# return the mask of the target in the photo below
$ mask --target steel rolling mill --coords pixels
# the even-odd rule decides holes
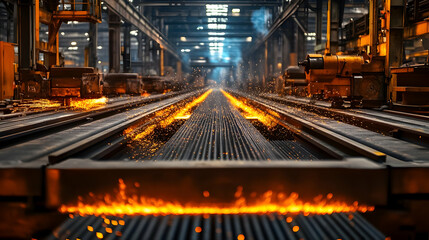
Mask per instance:
[[[0,239],[340,239],[429,239],[429,234],[429,62],[429,0],[127,0],[0,0]]]

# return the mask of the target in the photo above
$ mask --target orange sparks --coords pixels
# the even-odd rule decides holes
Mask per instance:
[[[32,103],[27,104],[23,104],[23,106],[27,106],[30,108],[56,108],[61,106],[61,103],[54,101],[53,101],[46,99],[40,99],[38,100],[34,100],[30,102]]]
[[[293,217],[287,217],[286,220],[287,223],[291,223],[293,219],[291,218]]]
[[[189,112],[196,106],[205,100],[212,91],[212,89],[210,89],[203,94],[199,97],[195,99],[179,110],[170,115],[166,118],[162,120],[155,124],[153,124],[149,126],[142,132],[138,134],[134,137],[134,140],[137,140],[142,139],[151,134],[157,127],[161,127],[164,128],[168,126],[173,123],[176,119],[186,119],[190,117],[190,113]],[[166,111],[170,111],[175,107],[171,107],[165,111],[161,111],[163,115],[159,114],[156,116],[163,116]],[[124,133],[128,133],[131,131],[129,130],[125,130]]]
[[[246,237],[242,234],[240,234],[237,236],[237,240],[244,240],[245,238]]]
[[[112,233],[112,231],[113,233],[112,228],[105,228],[105,229],[107,233]]]
[[[252,203],[248,203],[248,199],[242,196],[242,187],[238,187],[238,193],[235,194],[236,202],[221,205],[212,203],[199,204],[195,203],[191,204],[183,204],[171,201],[167,201],[135,195],[129,196],[126,192],[126,186],[122,179],[119,180],[119,192],[115,200],[108,196],[102,196],[98,198],[92,197],[91,202],[96,202],[91,204],[84,203],[80,196],[77,205],[62,205],[59,210],[61,213],[70,213],[84,215],[94,215],[98,216],[113,215],[117,216],[130,215],[195,215],[218,214],[265,214],[269,213],[288,214],[328,214],[342,212],[362,212],[373,211],[375,207],[363,205],[359,205],[356,200],[353,204],[320,197],[314,198],[318,200],[308,201],[300,200],[297,193],[292,193],[288,195],[282,193],[283,199],[276,198],[280,194],[275,194],[271,191],[267,191],[260,197],[256,199],[251,199]],[[111,224],[115,226],[118,225],[118,220],[110,220]],[[292,222],[292,218],[286,218],[287,222]],[[126,223],[119,221],[120,226]]]
[[[95,108],[98,108],[106,104],[107,100],[109,100],[105,97],[101,97],[103,98],[93,99],[82,99],[74,100],[72,99],[70,103],[70,107],[81,110],[87,110]]]
[[[195,232],[200,233],[202,231],[201,226],[200,228],[199,226],[195,228]]]
[[[97,232],[96,234],[97,238],[102,239],[103,238],[103,234],[101,232]]]
[[[92,231],[91,232],[94,230],[92,226],[87,226],[88,231]]]
[[[293,232],[298,232],[299,230],[299,226],[295,226],[292,228]]]
[[[209,198],[210,194],[208,191],[204,191],[203,194],[203,196],[207,198],[208,196]]]
[[[273,127],[277,125],[277,121],[274,118],[267,114],[248,105],[244,102],[234,97],[228,93],[223,90],[221,90],[222,92],[232,105],[237,108],[244,112],[244,117],[247,119],[256,119],[258,120],[266,126],[269,127]]]

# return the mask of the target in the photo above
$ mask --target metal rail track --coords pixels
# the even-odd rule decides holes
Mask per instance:
[[[279,141],[274,145],[267,141],[262,134],[231,105],[219,89],[213,91],[203,103],[194,111],[192,115],[185,123],[161,149],[157,152],[153,158],[155,160],[225,160],[271,160],[298,159],[309,160],[316,158],[297,143],[288,146],[287,142]],[[282,146],[282,150],[278,149]]]
[[[105,223],[102,217],[89,216],[85,217],[77,216],[70,218],[54,231],[48,240],[64,239],[97,239],[97,234],[105,239],[138,239],[169,240],[202,239],[206,240],[213,239],[225,240],[244,239],[249,240],[256,239],[260,240],[267,239],[311,239],[315,240],[328,239],[385,239],[385,236],[358,213],[335,213],[327,215],[279,215],[275,214],[257,215],[210,215],[206,216],[196,215],[189,215],[179,216],[175,215],[159,216],[127,216],[123,218],[113,217],[107,217],[109,224]],[[93,231],[87,230],[89,225]]]
[[[331,109],[328,105],[318,102],[312,104],[311,100],[306,101],[291,97],[281,97],[270,94],[264,94],[260,97],[281,103],[302,108],[309,111],[347,123],[390,136],[424,146],[429,146],[429,118],[424,116],[413,114],[403,114],[399,115],[397,112],[387,111],[387,113],[367,109],[363,110],[351,110]]]
[[[68,125],[77,124],[88,120],[92,120],[111,115],[124,110],[153,102],[158,101],[176,96],[184,92],[176,92],[164,94],[154,95],[144,98],[140,98],[129,101],[118,101],[101,108],[96,109],[84,112],[78,112],[62,111],[49,114],[45,114],[17,120],[16,119],[0,125],[0,144],[9,145],[15,141],[34,134],[49,130],[60,128]]]
[[[389,156],[389,161],[400,164],[403,161],[428,161],[429,149],[421,146],[368,130],[337,121],[333,119],[321,116],[303,109],[289,106],[276,102],[230,90],[235,94],[248,99],[253,103],[262,108],[267,110],[276,112],[280,114],[285,125],[291,127],[299,135],[306,137],[315,144],[325,141],[339,145],[344,149],[357,153],[378,162],[382,162],[386,161],[386,156]],[[326,143],[324,146],[330,145]]]
[[[50,164],[61,161],[72,155],[97,143],[109,137],[119,133],[128,127],[138,123],[156,112],[185,100],[201,92],[201,90],[177,96],[153,103],[142,106],[91,122],[38,138],[11,146],[0,149],[0,155],[1,163],[14,165],[18,164],[43,159],[45,162],[48,157]]]

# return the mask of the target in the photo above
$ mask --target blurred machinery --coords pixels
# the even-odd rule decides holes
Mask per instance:
[[[84,73],[94,73],[94,69],[65,69],[60,68],[59,40],[58,35],[61,24],[68,21],[75,21],[95,23],[101,22],[101,1],[97,0],[85,0],[77,2],[73,0],[51,1],[40,1],[18,0],[18,36],[19,58],[18,62],[19,68],[19,76],[18,89],[21,95],[16,98],[44,98],[51,95],[55,97],[80,96],[80,88],[82,77]],[[40,24],[44,24],[48,26],[48,41],[41,41],[39,36]]]
[[[319,99],[330,100],[333,107],[341,107],[345,99],[351,101],[352,105],[356,105],[362,102],[366,106],[371,105],[382,104],[384,100],[384,57],[375,57],[370,61],[366,61],[363,56],[343,55],[333,55],[309,54],[306,59],[298,64],[305,67],[306,80],[308,81],[307,90],[311,97]],[[306,84],[302,80],[301,84]]]
[[[134,73],[110,73],[105,75],[103,83],[103,91],[105,95],[110,95],[125,94],[140,95],[143,91],[143,83],[141,78],[138,74]]]
[[[50,97],[88,97],[87,94],[97,96],[101,95],[102,91],[101,86],[101,75],[96,73],[95,69],[87,67],[78,68],[74,68],[52,67],[50,73]],[[85,81],[83,80],[85,75]]]
[[[305,76],[305,73],[303,69],[297,66],[289,66],[285,71],[284,76],[283,74],[284,84],[284,93],[289,95],[293,95],[297,96],[304,97],[308,96],[308,92],[307,88],[308,82]]]

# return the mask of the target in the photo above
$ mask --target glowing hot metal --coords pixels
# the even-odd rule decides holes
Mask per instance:
[[[372,206],[361,205],[356,201],[351,204],[333,200],[331,192],[326,197],[319,195],[310,202],[301,201],[297,193],[292,193],[288,195],[281,193],[275,194],[271,191],[265,192],[259,200],[254,204],[248,204],[246,200],[242,195],[243,188],[239,186],[235,195],[236,201],[228,206],[216,204],[182,204],[175,202],[141,196],[128,196],[126,192],[126,186],[123,180],[119,178],[119,192],[114,201],[110,195],[106,195],[101,198],[93,199],[95,202],[91,204],[84,203],[81,197],[76,205],[62,205],[59,210],[62,213],[70,213],[84,215],[94,215],[99,216],[112,215],[116,216],[133,215],[188,215],[221,214],[265,214],[269,213],[288,214],[296,214],[300,213],[309,214],[328,214],[342,212],[365,212],[375,210]]]

